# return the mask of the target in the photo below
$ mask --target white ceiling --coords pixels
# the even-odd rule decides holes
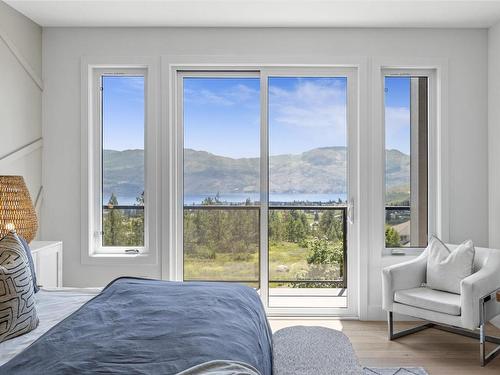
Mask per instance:
[[[5,2],[42,26],[202,26],[219,27],[223,26],[240,27],[434,27],[483,28],[488,27],[500,21],[500,0],[479,1],[467,0],[437,0],[431,1],[423,0],[241,0],[70,0],[4,0]]]

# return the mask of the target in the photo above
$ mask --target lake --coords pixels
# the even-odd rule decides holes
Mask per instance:
[[[320,203],[335,201],[336,203],[339,199],[343,202],[346,202],[346,198],[347,194],[343,193],[320,194],[288,193],[271,193],[268,200],[273,203],[301,202]],[[224,202],[233,203],[244,203],[248,198],[253,202],[260,201],[260,195],[257,193],[228,193],[226,194],[219,194],[219,199]],[[184,198],[185,205],[193,205],[200,204],[207,197],[211,194],[201,194],[199,195],[186,195]]]
[[[332,201],[337,202],[339,199],[343,202],[347,202],[346,193],[317,194],[291,193],[272,193],[269,198],[272,203],[304,202],[317,203],[323,203]],[[219,195],[219,199],[224,202],[231,203],[244,203],[248,197],[253,202],[260,201],[260,197],[258,193],[224,193]],[[201,204],[204,199],[208,197],[214,197],[214,194],[199,194],[195,195],[186,195],[184,198],[185,205],[196,205]],[[136,205],[136,197],[119,195],[117,197],[119,205]]]
[[[269,194],[269,201],[273,203],[304,202],[317,203],[336,202],[340,199],[343,203],[347,201],[347,194],[345,193],[318,194],[290,193],[281,193],[277,194]],[[233,203],[244,203],[248,198],[253,202],[260,201],[259,193],[228,193],[224,194],[219,194],[219,198],[222,202]],[[205,198],[210,197],[214,198],[214,194],[189,194],[184,197],[184,205],[194,205],[201,204]],[[129,197],[122,195],[118,195],[117,197],[119,205],[126,206],[130,205],[132,206],[136,204],[136,200],[135,197]]]

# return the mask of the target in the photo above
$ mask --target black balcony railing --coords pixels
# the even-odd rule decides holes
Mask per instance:
[[[144,210],[144,206],[138,205],[104,205],[102,206],[103,210],[117,209],[118,210]]]
[[[347,288],[347,207],[342,205],[334,205],[324,206],[311,204],[305,205],[299,205],[295,203],[281,203],[272,202],[269,208],[269,212],[274,210],[281,211],[305,211],[314,213],[329,210],[341,211],[343,257],[341,271],[342,269],[341,277],[333,279],[307,279],[283,277],[285,278],[269,277],[269,283],[276,285],[290,285],[303,287],[309,285],[325,285],[343,288]],[[240,204],[214,204],[212,205],[188,205],[184,206],[184,212],[203,210],[208,212],[213,210],[226,211],[254,211],[259,224],[255,228],[256,236],[254,242],[256,243],[257,249],[260,248],[260,213],[261,207],[257,204],[250,205]],[[410,220],[410,206],[404,205],[389,205],[385,206],[386,214],[386,223],[393,227]],[[136,205],[103,205],[103,218],[113,210],[119,210],[125,218],[135,218],[144,216],[144,206]],[[241,282],[260,285],[260,270],[257,278],[253,277],[249,278],[233,278],[229,277],[218,280],[204,280],[205,281],[218,281]],[[256,259],[256,268],[259,268],[260,260]],[[259,259],[261,251],[257,251]],[[400,245],[405,247],[405,242]],[[203,280],[197,277],[196,280]],[[403,242],[408,240],[403,238]],[[111,246],[114,244],[107,244]]]
[[[385,207],[387,211],[399,211],[397,210],[404,211],[408,211],[410,210],[410,206],[402,206],[400,205],[396,206],[390,205]]]
[[[394,238],[389,235],[389,239],[386,233],[386,247],[392,248],[405,247],[409,246],[410,242],[410,229],[405,226],[401,226],[401,225],[410,221],[411,217],[411,210],[410,206],[406,205],[389,205],[385,207],[386,216],[385,221],[386,225],[394,229],[398,234],[399,240],[395,241]]]
[[[347,288],[347,207],[342,205],[334,206],[306,205],[290,205],[272,204],[269,208],[270,212],[274,210],[281,211],[306,211],[314,215],[323,211],[332,210],[340,212],[341,219],[342,243],[342,263],[340,266],[341,273],[340,278],[330,279],[305,278],[297,277],[287,278],[269,277],[269,283],[278,286],[283,286],[288,285],[294,287],[322,287]],[[255,261],[257,272],[257,277],[249,278],[238,278],[229,276],[219,280],[188,276],[185,281],[214,281],[237,282],[243,282],[254,285],[260,285],[260,251],[258,251],[260,247],[260,213],[261,207],[258,205],[214,204],[212,205],[188,205],[184,206],[184,215],[202,211],[210,212],[219,211],[254,211],[258,218],[258,222],[254,229],[255,233],[254,240],[257,245],[257,257]],[[185,247],[187,245],[185,239]]]
[[[120,247],[124,246],[129,247],[140,247],[144,246],[144,207],[136,205],[102,205],[102,240],[103,246],[112,247],[116,246]]]
[[[308,211],[314,214],[320,211],[339,211],[341,214],[342,236],[342,252],[341,273],[339,278],[331,279],[299,279],[293,279],[269,278],[269,283],[274,284],[284,284],[299,287],[312,287],[320,285],[325,285],[325,287],[343,288],[347,288],[347,207],[344,205],[325,206],[317,205],[304,205],[274,204],[274,203],[269,206],[269,210],[289,210]]]

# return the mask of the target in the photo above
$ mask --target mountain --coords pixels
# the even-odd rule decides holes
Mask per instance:
[[[108,150],[103,150],[103,197],[106,202],[113,193],[119,197],[137,197],[142,193],[144,184],[144,151],[137,149],[135,150],[126,150],[122,151]]]
[[[392,149],[386,151],[386,182],[389,189],[400,188],[405,187],[409,190],[410,180],[410,159],[409,155],[403,153],[398,150]]]
[[[270,190],[276,193],[344,193],[346,189],[346,147],[325,147],[311,150],[298,154],[285,154],[270,157]],[[185,149],[184,154],[185,172],[184,177],[185,195],[195,195],[209,193],[242,193],[259,191],[259,158],[232,158],[212,154],[208,152]],[[127,150],[123,151],[105,150],[103,155],[104,171],[104,197],[110,196],[111,191],[118,195],[133,197],[142,192],[144,174],[143,167],[143,150]],[[397,150],[386,150],[388,188],[400,191],[409,191],[410,157]]]

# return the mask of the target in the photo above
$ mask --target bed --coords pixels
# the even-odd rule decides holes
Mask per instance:
[[[73,289],[58,291],[40,291],[37,295],[37,303],[40,319],[40,326],[28,334],[0,344],[0,374],[68,374],[72,373],[159,374],[175,374],[203,364],[228,363],[247,365],[261,375],[272,375],[272,335],[259,297],[253,289],[237,284],[192,282],[186,283],[130,278],[118,278],[100,292],[95,289]]]

